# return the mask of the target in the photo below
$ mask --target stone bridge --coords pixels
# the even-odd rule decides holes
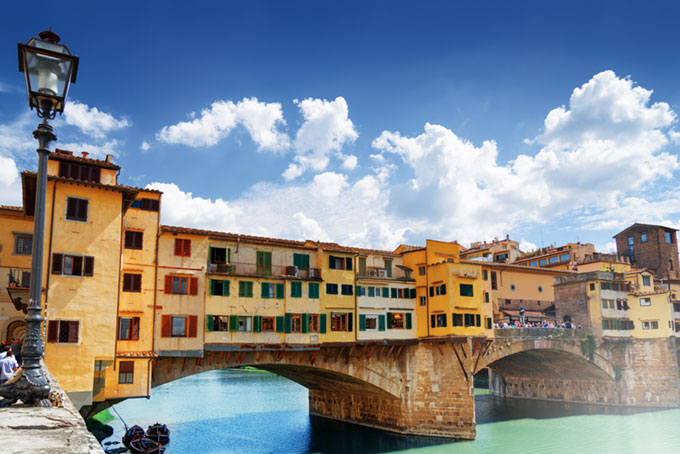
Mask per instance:
[[[500,396],[624,405],[675,407],[680,401],[680,388],[674,339],[620,342],[596,340],[577,330],[509,329],[496,331],[494,340],[481,337],[428,338],[410,341],[306,346],[288,346],[286,350],[260,345],[224,345],[228,350],[216,351],[209,345],[201,357],[160,357],[155,361],[152,385],[157,386],[187,376],[210,370],[250,365],[286,377],[308,388],[310,414],[406,434],[471,439],[476,435],[473,380],[474,375],[485,368],[489,369],[491,392]]]

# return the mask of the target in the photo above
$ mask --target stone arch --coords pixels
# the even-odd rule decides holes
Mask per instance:
[[[25,332],[25,319],[16,319],[7,324],[7,329],[5,335],[5,340],[9,341],[15,338],[20,339],[18,340],[23,340]]]

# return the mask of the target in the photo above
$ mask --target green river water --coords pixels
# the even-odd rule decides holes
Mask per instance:
[[[171,441],[165,454],[194,453],[411,453],[433,454],[450,453],[549,453],[553,454],[598,453],[623,454],[627,453],[660,454],[680,453],[680,410],[643,411],[596,406],[495,398],[483,390],[476,390],[477,440],[456,442],[417,437],[406,437],[386,432],[308,416],[307,389],[273,374],[243,370],[221,370],[192,376],[154,389],[150,399],[132,399],[114,406],[128,425],[137,424],[145,427],[157,421],[167,424],[171,430]],[[104,442],[119,442],[124,428],[119,419],[106,422],[114,427],[116,434]]]

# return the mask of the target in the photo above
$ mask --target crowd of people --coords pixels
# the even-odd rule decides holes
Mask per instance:
[[[10,342],[7,342],[0,344],[0,385],[2,385],[13,377],[16,371],[20,366],[22,362],[21,353],[22,344],[18,339],[14,339]]]
[[[514,321],[504,321],[500,323],[495,323],[494,326],[495,329],[509,328],[551,328],[574,329],[583,329],[581,324],[576,325],[570,322],[566,322],[556,323],[551,321],[543,320],[544,321],[530,322],[526,321],[522,324],[519,319]]]

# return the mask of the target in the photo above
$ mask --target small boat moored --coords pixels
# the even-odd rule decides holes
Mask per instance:
[[[149,426],[146,432],[146,437],[155,441],[162,445],[165,445],[169,443],[170,436],[170,432],[165,424],[156,423],[150,426]]]
[[[133,454],[163,454],[166,448],[157,442],[146,437],[138,437],[130,441],[129,451]]]
[[[145,437],[146,435],[143,428],[137,425],[134,425],[126,430],[125,434],[122,438],[123,444],[130,450],[132,450],[130,443],[135,439]]]

